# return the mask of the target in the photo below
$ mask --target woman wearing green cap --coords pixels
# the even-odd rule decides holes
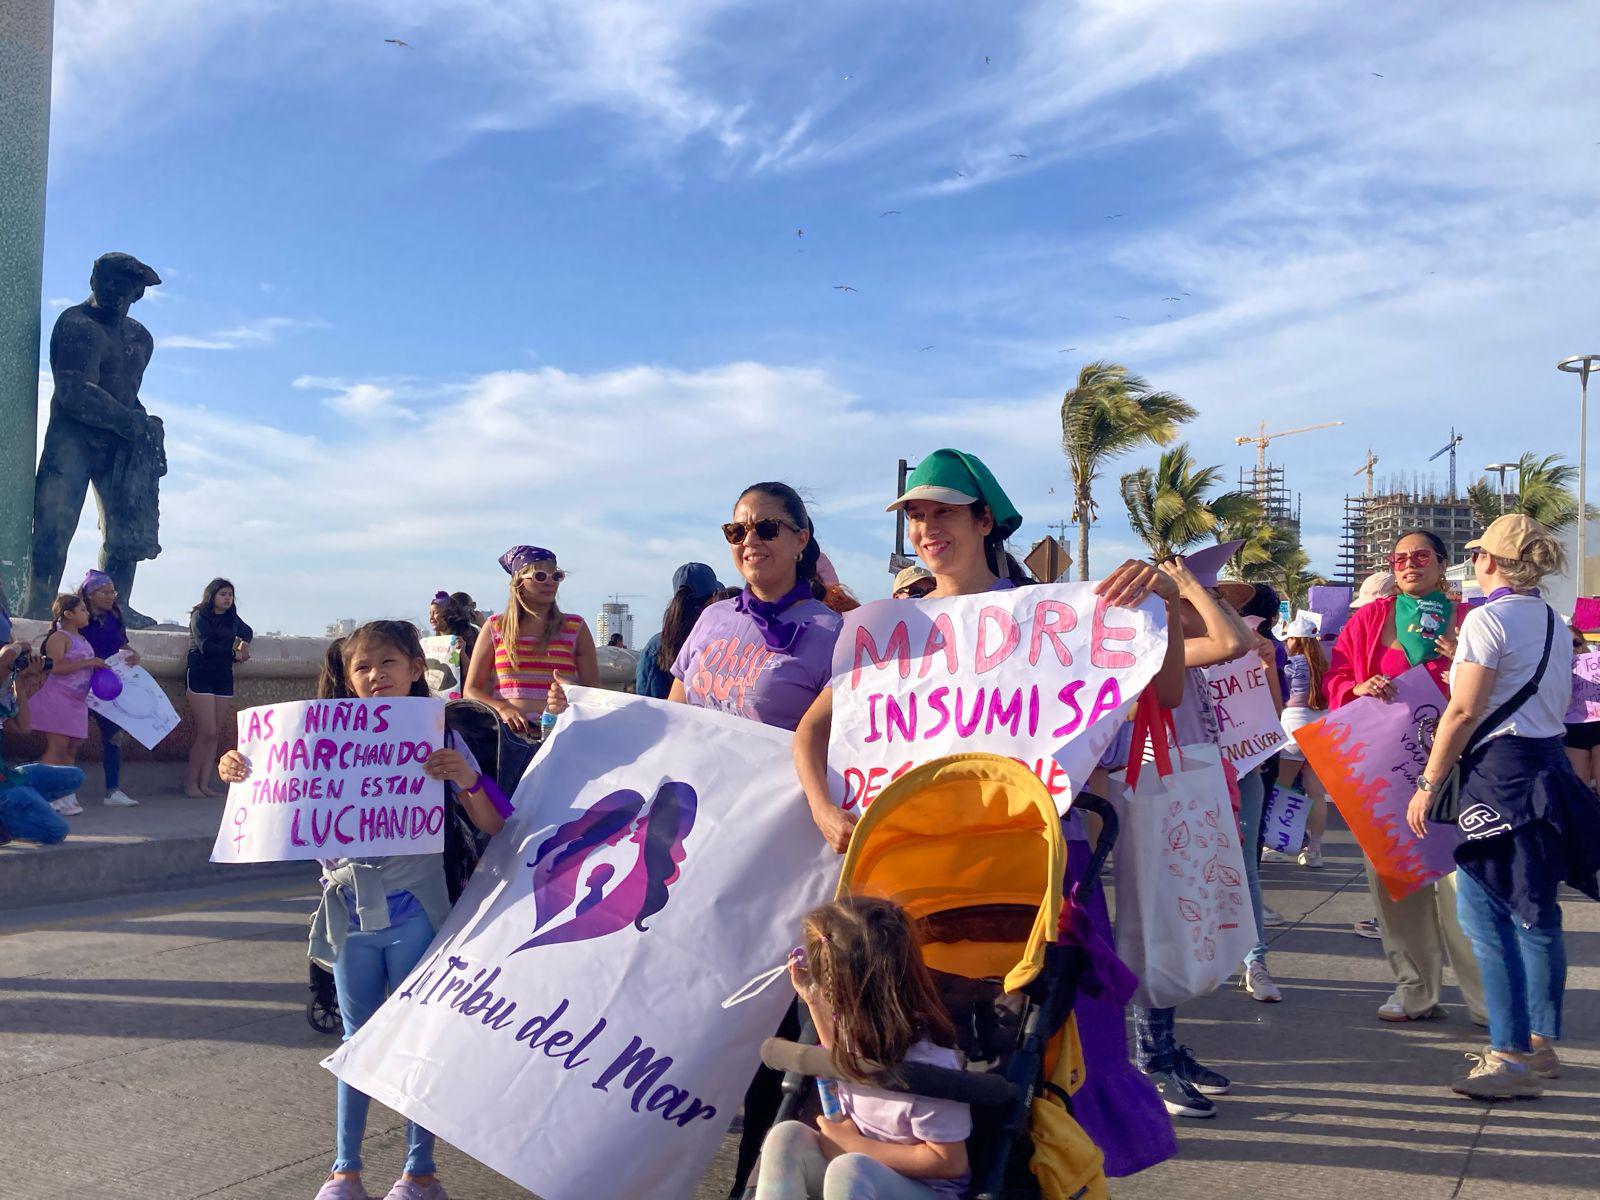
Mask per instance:
[[[908,477],[906,491],[885,511],[904,510],[912,548],[936,581],[930,597],[973,595],[1034,582],[1005,549],[1005,540],[1021,526],[1022,517],[988,468],[975,455],[943,448],[925,457]],[[832,719],[832,689],[824,687],[796,728],[794,751],[797,771],[813,813],[838,809],[828,794],[827,751]],[[1113,606],[1133,607],[1154,592],[1168,590],[1165,576],[1149,563],[1129,559],[1094,589]],[[850,824],[819,822],[832,847],[841,854],[848,847]]]

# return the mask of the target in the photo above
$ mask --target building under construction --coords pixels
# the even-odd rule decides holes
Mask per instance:
[[[1438,535],[1447,547],[1449,564],[1457,563],[1466,556],[1465,544],[1482,531],[1471,503],[1440,491],[1431,479],[1424,485],[1414,477],[1408,490],[1403,479],[1390,478],[1385,486],[1373,494],[1344,497],[1344,528],[1338,563],[1338,582],[1357,585],[1370,573],[1389,569],[1389,556],[1398,537],[1407,530],[1428,530]]]
[[[1294,543],[1298,544],[1301,539],[1300,497],[1290,493],[1286,486],[1283,467],[1266,464],[1260,464],[1250,468],[1240,468],[1238,490],[1252,496],[1261,504],[1267,523],[1289,533]]]

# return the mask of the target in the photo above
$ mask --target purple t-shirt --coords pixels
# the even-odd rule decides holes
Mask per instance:
[[[792,731],[821,690],[831,682],[833,649],[842,625],[842,617],[813,598],[799,601],[779,615],[785,620],[801,622],[805,625],[790,652],[774,651],[766,645],[753,618],[736,610],[734,598],[706,607],[672,666],[672,675],[683,683],[688,704],[714,709]]]
[[[129,642],[122,622],[113,612],[95,615],[80,633],[94,650],[94,656],[107,661]]]
[[[839,1080],[837,1084],[843,1108],[864,1135],[878,1141],[899,1144],[933,1143],[946,1144],[966,1141],[972,1130],[970,1107],[963,1103],[912,1096]],[[904,1060],[955,1069],[963,1067],[958,1051],[922,1039],[910,1047]],[[940,1180],[918,1179],[934,1196],[956,1198],[965,1196],[969,1173],[956,1178]]]

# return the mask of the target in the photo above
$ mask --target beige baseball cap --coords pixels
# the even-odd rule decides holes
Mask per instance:
[[[913,565],[904,568],[898,572],[894,578],[891,594],[893,596],[903,589],[921,580],[934,580],[933,575],[925,568],[919,565]]]
[[[1498,559],[1513,561],[1521,560],[1530,546],[1536,542],[1554,540],[1554,535],[1544,526],[1525,514],[1511,513],[1496,518],[1479,538],[1466,543],[1465,550],[1484,550]]]
[[[1353,610],[1379,599],[1394,596],[1398,590],[1393,572],[1388,571],[1379,571],[1371,574],[1363,581],[1357,593],[1348,606]]]

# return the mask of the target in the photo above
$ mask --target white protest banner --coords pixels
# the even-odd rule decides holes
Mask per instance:
[[[1152,596],[1136,609],[1109,608],[1094,595],[1091,582],[1034,586],[945,599],[878,601],[847,613],[833,659],[833,712],[829,757],[831,795],[846,809],[868,806],[885,785],[915,765],[955,753],[978,751],[1009,755],[1037,772],[1064,811],[1117,730],[1117,721],[1105,719],[1133,701],[1161,665],[1166,643],[1164,605]]]
[[[296,701],[244,710],[237,714],[238,750],[252,765],[249,779],[230,786],[211,862],[262,862],[429,853],[443,850],[444,783],[426,778],[422,765],[444,739],[444,702],[419,696],[398,698]]]
[[[103,700],[91,689],[86,698],[88,707],[126,731],[146,749],[153,749],[180,723],[178,715],[159,684],[142,666],[129,665],[125,652],[120,652],[107,661],[107,667],[117,676],[123,687],[112,700]]]
[[[491,842],[469,885],[422,962],[358,1033],[324,1062],[342,1079],[547,1200],[623,1197],[688,1200],[722,1140],[759,1060],[760,1043],[775,1030],[794,993],[785,980],[726,1011],[720,1003],[762,970],[783,963],[804,912],[830,896],[840,866],[809,818],[793,769],[789,733],[725,714],[641,697],[569,686],[570,706],[515,793],[516,813]]]
[[[425,658],[425,678],[431,692],[436,696],[449,700],[462,699],[463,682],[462,643],[455,635],[433,635],[420,639]]]
[[[1219,731],[1219,739],[1222,756],[1241,775],[1281,749],[1289,741],[1275,707],[1265,665],[1257,655],[1248,654],[1240,658],[1205,669]]]

